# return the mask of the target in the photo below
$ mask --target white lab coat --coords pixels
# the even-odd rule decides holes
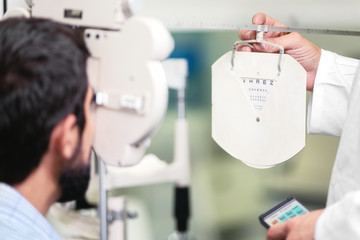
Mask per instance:
[[[333,169],[328,195],[327,206],[316,223],[315,240],[345,240],[360,239],[360,69],[358,60],[340,56],[334,53],[323,50],[315,82],[313,94],[309,104],[308,125],[308,132],[316,134],[321,134],[339,136],[341,137],[337,154]]]

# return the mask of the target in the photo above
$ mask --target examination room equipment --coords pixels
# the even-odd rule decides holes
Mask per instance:
[[[67,0],[26,0],[28,8],[13,8],[5,13],[4,18],[13,16],[34,17],[45,17],[83,29],[85,39],[92,55],[88,63],[89,79],[96,93],[95,130],[94,148],[96,153],[97,172],[93,172],[89,201],[98,205],[100,222],[100,240],[127,239],[126,232],[128,213],[126,196],[108,196],[110,190],[168,182],[174,183],[175,204],[174,202],[175,232],[169,236],[169,240],[189,240],[190,198],[190,155],[187,119],[185,117],[185,88],[189,70],[187,61],[183,59],[167,59],[173,50],[175,43],[168,29],[247,29],[258,31],[260,41],[263,33],[269,31],[302,31],[302,28],[279,28],[273,29],[266,26],[234,25],[229,26],[180,22],[162,24],[158,19],[137,17],[135,13],[140,1],[124,0],[120,1],[108,0],[83,0],[79,1]],[[228,46],[230,51],[215,61],[212,69],[212,136],[217,144],[232,156],[241,160],[247,165],[258,168],[267,168],[272,167],[296,155],[305,145],[305,106],[304,71],[294,62],[280,51],[280,54],[249,54],[232,51],[238,43]],[[177,116],[174,133],[174,156],[172,162],[168,163],[161,160],[155,154],[146,154],[152,138],[161,125],[167,110],[169,88],[177,91]],[[264,129],[277,130],[284,128],[276,133],[283,137],[289,137],[293,148],[281,149],[287,152],[279,159],[275,148],[265,147],[268,134]],[[281,102],[285,108],[283,114],[276,112],[284,122],[279,122],[276,129],[266,123],[273,115],[280,98],[290,98],[284,93],[291,87],[303,90],[293,93],[297,95],[298,102]],[[246,135],[236,134],[243,131],[252,132],[253,136],[261,135],[264,142],[250,141],[238,148],[238,142],[246,142]],[[286,78],[294,77],[300,86],[288,86],[280,91],[280,80],[286,85]],[[250,96],[254,88],[251,84],[256,84],[256,80],[266,86],[259,87],[261,94]],[[360,35],[355,31],[334,31],[333,34]],[[310,29],[307,33],[327,34],[328,32]],[[262,159],[261,155],[272,153],[273,159]],[[232,81],[230,85],[222,85],[223,81],[228,78]],[[264,61],[262,70],[257,68],[259,61]],[[233,90],[232,94],[224,94],[223,90]],[[258,151],[259,147],[269,153]],[[292,129],[294,122],[299,125]],[[246,110],[240,106],[247,106]]]
[[[100,213],[100,239],[126,239],[126,202],[124,197],[107,197],[107,192],[112,189],[145,185],[162,182],[175,182],[174,193],[175,197],[174,214],[176,221],[176,231],[170,238],[175,239],[187,239],[188,222],[190,216],[189,193],[189,161],[187,127],[185,116],[185,91],[187,72],[187,63],[185,59],[171,60],[164,63],[160,62],[166,59],[174,48],[174,40],[163,23],[158,20],[133,16],[133,12],[140,1],[115,1],[111,0],[103,1],[93,0],[87,1],[27,0],[28,9],[20,8],[14,8],[7,11],[2,18],[17,17],[35,17],[48,18],[83,29],[85,40],[91,54],[88,64],[88,75],[90,84],[94,87],[96,108],[94,112],[95,134],[94,142],[95,156],[99,173],[91,178],[97,182],[99,199],[92,200],[99,205]],[[168,86],[178,91],[178,108],[179,114],[175,128],[175,139],[174,160],[169,165],[160,160],[154,155],[144,156],[146,150],[149,146],[151,137],[155,133],[164,117],[167,109],[168,95]],[[166,77],[163,64],[170,70]]]

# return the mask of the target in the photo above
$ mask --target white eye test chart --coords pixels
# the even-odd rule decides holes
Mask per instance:
[[[205,22],[189,23],[179,21],[166,24],[169,28],[233,30],[251,30],[257,32],[256,39],[252,40],[235,42],[233,49],[219,58],[212,66],[212,136],[215,142],[227,152],[235,158],[254,168],[267,168],[272,167],[293,157],[305,147],[306,101],[306,72],[299,63],[290,56],[285,54],[283,47],[263,40],[264,34],[269,31],[280,32],[296,32],[310,34],[323,34],[360,36],[360,31],[317,29],[290,27],[278,27],[259,25],[211,24]],[[279,48],[279,54],[247,52],[240,52],[236,51],[237,44],[250,45],[253,43],[258,43],[270,45]]]

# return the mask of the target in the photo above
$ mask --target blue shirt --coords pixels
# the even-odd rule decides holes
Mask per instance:
[[[7,184],[0,183],[0,240],[60,240],[60,237],[42,214],[27,200],[16,190]]]

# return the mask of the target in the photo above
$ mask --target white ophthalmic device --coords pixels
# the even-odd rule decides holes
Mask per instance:
[[[107,192],[112,189],[137,186],[165,182],[175,182],[175,213],[177,229],[173,239],[187,239],[187,223],[189,216],[189,161],[187,127],[187,123],[184,116],[185,107],[184,103],[185,81],[187,73],[187,60],[175,60],[164,63],[170,71],[169,75],[165,73],[162,61],[168,57],[174,48],[174,40],[165,26],[159,20],[133,16],[133,11],[140,1],[121,0],[25,0],[29,8],[16,8],[10,9],[5,13],[3,18],[18,17],[29,17],[49,18],[73,26],[83,31],[85,40],[91,54],[88,63],[88,73],[89,81],[96,93],[96,109],[93,114],[95,126],[94,148],[97,158],[98,174],[92,177],[92,181],[98,182],[96,195],[100,197],[92,200],[99,205],[100,231],[100,240],[115,239],[122,240],[126,239],[126,223],[127,213],[124,197],[107,197]],[[168,100],[168,86],[178,90],[179,115],[175,128],[175,151],[173,163],[168,164],[153,155],[144,156],[146,150],[150,144],[150,139],[158,128],[166,113]]]

